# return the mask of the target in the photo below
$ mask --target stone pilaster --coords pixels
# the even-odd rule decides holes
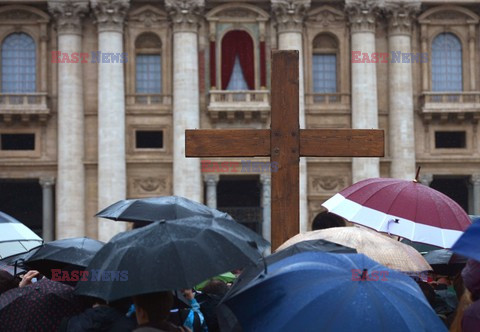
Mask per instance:
[[[217,174],[204,174],[204,179],[206,187],[206,200],[207,200],[206,204],[208,207],[216,209],[217,207],[217,184],[219,180],[219,175]]]
[[[411,28],[415,15],[420,9],[420,3],[393,3],[389,2],[385,7],[388,24],[388,42],[390,55],[389,68],[389,135],[391,164],[390,175],[393,178],[406,179],[413,179],[415,176],[415,144],[412,71],[411,59],[409,58],[404,62],[403,57],[411,53]],[[400,54],[400,61],[394,61],[393,53]]]
[[[126,169],[125,146],[125,99],[124,76],[124,64],[117,62],[104,62],[101,58],[98,64],[98,209],[102,209],[118,201],[126,198]],[[129,0],[92,0],[91,4],[95,15],[98,28],[98,51],[102,53],[112,53],[119,54],[123,53],[123,31],[125,15],[129,7]],[[99,224],[98,238],[103,241],[107,241],[116,234],[126,229],[126,223],[113,223],[108,220],[100,219]]]
[[[40,178],[39,182],[42,188],[42,237],[45,242],[54,241],[54,206],[53,187],[55,183],[55,178],[51,177],[47,177],[45,178]]]
[[[56,215],[57,225],[56,230],[57,238],[79,237],[85,235],[85,173],[83,161],[84,157],[84,118],[82,64],[78,63],[58,63],[58,169],[56,191]],[[82,32],[81,19],[88,11],[88,1],[48,1],[48,8],[56,20],[58,35],[58,51],[69,55],[82,52]],[[46,234],[53,239],[53,234]]]
[[[173,186],[175,195],[186,197],[198,202],[202,202],[202,188],[199,158],[185,158],[185,129],[195,129],[200,127],[199,100],[199,77],[198,54],[198,26],[204,6],[204,0],[166,0],[165,5],[173,25],[173,121],[174,125],[173,132]]]
[[[480,215],[480,174],[472,174],[471,178],[471,182],[473,187],[472,189],[473,199],[473,211],[472,211],[474,215]]]
[[[352,128],[357,129],[378,129],[378,121],[377,88],[376,69],[376,63],[352,63]],[[371,0],[355,1],[353,0],[347,1],[345,7],[346,12],[349,19],[351,34],[351,48],[352,52],[357,52],[366,53],[370,56],[376,51],[375,40],[375,32],[376,16],[379,11],[378,2]],[[379,177],[380,173],[379,168],[379,158],[352,158],[352,179],[354,183],[367,178]]]
[[[262,184],[262,209],[263,213],[262,230],[262,235],[267,241],[271,241],[271,174],[260,174],[260,180]]]
[[[278,34],[278,46],[280,50],[299,50],[299,116],[300,128],[306,128],[305,117],[304,81],[303,40],[303,33],[304,21],[311,2],[310,0],[271,0],[272,6],[272,11],[276,22]],[[308,224],[307,183],[307,167],[306,158],[302,157],[300,160],[300,176],[299,180],[300,200],[300,232],[307,232]]]

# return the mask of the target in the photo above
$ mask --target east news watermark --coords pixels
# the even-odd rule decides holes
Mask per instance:
[[[93,51],[89,53],[82,53],[76,52],[70,53],[59,51],[51,51],[51,63],[122,63],[128,63],[128,53],[117,53],[97,51]]]
[[[223,162],[207,160],[201,160],[201,171],[205,173],[220,172],[226,173],[229,172],[235,173],[240,172],[251,172],[268,173],[277,172],[279,168],[278,162],[264,162],[247,160],[227,162]]]
[[[75,270],[69,271],[58,269],[51,269],[52,275],[51,280],[56,281],[68,281],[72,282],[83,281],[128,281],[128,270],[114,270],[110,271],[104,270],[97,270],[93,269],[89,271],[79,270]]]
[[[429,53],[409,53],[397,51],[393,51],[388,53],[384,52],[382,53],[376,52],[370,53],[358,51],[351,51],[351,62],[354,63],[425,63],[429,62]]]

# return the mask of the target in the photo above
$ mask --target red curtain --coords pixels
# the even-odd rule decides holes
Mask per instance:
[[[235,58],[238,55],[241,68],[247,84],[248,88],[252,90],[255,88],[254,57],[253,40],[247,32],[238,30],[234,30],[227,33],[222,40],[222,73],[221,77],[222,81],[222,90],[226,90],[232,74]]]
[[[210,86],[212,87],[216,86],[216,60],[215,45],[215,41],[211,41],[210,44]]]

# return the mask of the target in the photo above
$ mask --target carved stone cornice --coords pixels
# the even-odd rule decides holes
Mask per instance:
[[[397,3],[389,2],[385,4],[385,11],[387,19],[388,25],[388,31],[389,35],[411,35],[412,28],[412,24],[417,14],[420,10],[421,5],[419,2],[415,2],[405,2]]]
[[[346,15],[349,19],[350,27],[352,33],[359,32],[375,32],[376,22],[376,18],[380,12],[380,8],[378,0],[353,0],[347,2],[345,6]]]
[[[171,20],[173,24],[173,32],[197,32],[200,21],[202,17],[203,12],[205,5],[205,0],[165,0],[166,9]]]
[[[89,9],[89,5],[88,1],[78,1],[56,0],[52,0],[48,1],[48,10],[56,20],[56,27],[59,35],[62,34],[82,34],[82,20],[84,16],[85,16]]]
[[[123,32],[124,24],[126,15],[130,5],[129,0],[91,0],[91,5],[96,18],[96,22],[98,25],[98,31],[101,32],[106,31],[110,31]]]
[[[272,6],[272,13],[276,20],[278,32],[280,33],[285,32],[302,32],[303,27],[305,19],[306,19],[308,10],[309,10],[311,1],[309,0],[271,0]]]

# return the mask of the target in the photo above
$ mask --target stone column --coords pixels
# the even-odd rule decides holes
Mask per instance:
[[[118,201],[126,198],[126,170],[125,147],[125,98],[124,75],[124,64],[110,62],[101,58],[98,65],[98,210],[102,209]],[[123,53],[123,37],[124,19],[129,6],[129,0],[90,0],[95,15],[98,28],[98,51],[102,53]],[[98,238],[103,241],[108,241],[112,236],[126,229],[126,223],[116,223],[108,220],[100,219],[99,223]]]
[[[480,174],[472,174],[471,178],[471,182],[473,187],[472,189],[473,199],[472,203],[473,207],[473,211],[472,211],[474,215],[480,215]]]
[[[42,237],[45,242],[53,241],[55,237],[54,234],[54,206],[53,187],[55,183],[55,180],[52,176],[47,178],[40,178],[39,182],[42,187]]]
[[[267,241],[271,242],[271,178],[270,174],[264,174],[266,173],[260,175],[260,180],[262,184],[262,209],[263,213],[262,228],[262,235]]]
[[[207,200],[206,204],[208,207],[216,209],[217,207],[217,184],[219,180],[219,175],[217,174],[206,174],[204,175],[204,179],[206,186],[206,200]]]
[[[199,76],[198,53],[198,26],[204,6],[204,0],[166,0],[165,5],[173,24],[173,125],[173,190],[175,195],[186,197],[199,202],[203,201],[200,166],[200,158],[185,158],[185,129],[196,129],[200,127],[199,104]]]
[[[281,50],[299,50],[299,116],[300,128],[306,128],[305,111],[304,85],[303,46],[303,32],[304,22],[307,12],[310,7],[310,0],[271,0],[272,4],[272,11],[277,23],[278,47]],[[306,158],[301,157],[299,166],[300,170],[299,182],[300,198],[300,232],[306,232],[308,228],[307,180],[307,167]]]
[[[429,187],[431,183],[433,180],[433,174],[425,173],[427,174],[421,174],[419,178],[420,183],[424,185]]]
[[[58,169],[56,189],[56,218],[57,222],[56,233],[57,238],[79,237],[85,235],[85,173],[83,161],[84,155],[84,116],[83,93],[83,76],[81,63],[58,63],[58,153],[57,157]],[[48,1],[49,10],[56,19],[58,35],[58,51],[70,54],[82,51],[82,33],[81,20],[88,10],[88,1]]]
[[[378,129],[377,85],[376,68],[376,63],[352,63],[352,128],[357,129]],[[367,53],[369,57],[376,51],[375,42],[375,31],[376,15],[379,9],[376,1],[370,0],[359,1],[355,0],[347,0],[345,4],[347,15],[350,21],[351,37],[351,51],[356,52]],[[352,181],[355,183],[366,178],[379,177],[379,158],[352,158]]]
[[[389,137],[391,164],[390,173],[390,177],[394,178],[410,180],[415,178],[415,142],[414,119],[413,100],[412,61],[410,57],[406,58],[405,55],[411,53],[411,27],[414,16],[420,9],[420,2],[414,3],[411,2],[407,4],[390,3],[386,6],[386,10],[388,25],[388,42],[390,55],[389,60]],[[400,54],[400,62],[393,61],[392,53]]]

